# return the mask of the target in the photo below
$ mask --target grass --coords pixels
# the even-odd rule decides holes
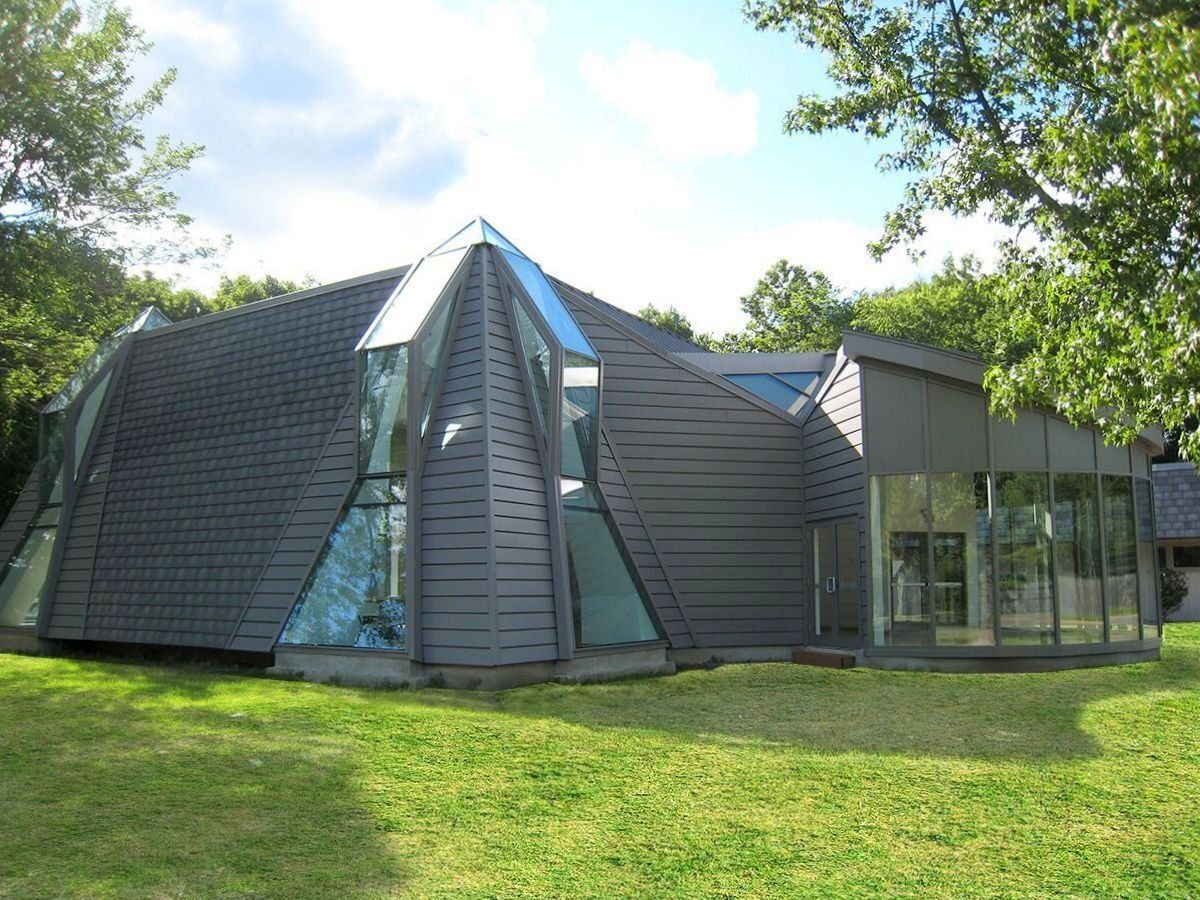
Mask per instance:
[[[11,896],[598,896],[1195,896],[1200,893],[1200,625],[1169,625],[1161,663],[1034,675],[934,675],[864,670],[832,671],[777,664],[740,665],[658,679],[589,686],[544,685],[497,694],[376,691],[222,674],[200,669],[0,655],[0,895]]]

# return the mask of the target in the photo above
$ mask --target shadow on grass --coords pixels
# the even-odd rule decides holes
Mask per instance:
[[[708,671],[688,671],[669,677],[580,686],[544,685],[490,694],[428,690],[415,696],[415,702],[558,720],[579,726],[664,732],[688,740],[755,743],[836,753],[851,752],[1037,760],[1057,760],[1098,755],[1101,748],[1081,724],[1088,707],[1128,695],[1158,695],[1200,690],[1200,626],[1175,628],[1164,647],[1162,661],[1050,673],[977,675],[900,672],[864,669],[827,670],[781,664],[731,665]]]
[[[198,895],[312,896],[346,893],[391,893],[401,890],[409,874],[362,803],[355,743],[335,729],[321,729],[269,704],[280,685],[267,679],[243,679],[190,667],[54,659],[52,667],[27,668],[19,665],[0,669],[0,748],[4,786],[0,793],[0,895]]]

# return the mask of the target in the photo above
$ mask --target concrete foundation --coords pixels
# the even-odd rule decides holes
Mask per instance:
[[[673,649],[668,651],[669,658],[681,668],[694,668],[729,663],[791,661],[794,645],[780,645],[778,646],[752,646]]]
[[[897,670],[956,673],[1014,673],[1045,672],[1156,661],[1160,658],[1160,647],[1154,647],[1134,650],[1053,656],[976,657],[972,658],[952,657],[866,656],[861,659],[861,664],[868,667]]]
[[[580,683],[672,674],[676,671],[675,663],[668,659],[665,646],[612,649],[603,652],[589,651],[570,660],[497,666],[422,665],[396,652],[355,649],[291,647],[276,650],[274,666],[267,672],[312,681],[403,688],[441,687],[481,690],[502,690],[523,685],[546,682],[565,682]]]
[[[0,652],[11,652],[31,654],[53,654],[59,650],[59,643],[38,638],[32,627],[0,627]]]

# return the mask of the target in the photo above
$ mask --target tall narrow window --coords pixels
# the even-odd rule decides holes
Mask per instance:
[[[1143,639],[1158,638],[1159,606],[1157,587],[1158,581],[1156,568],[1155,539],[1153,523],[1153,499],[1151,482],[1141,478],[1134,478],[1137,523],[1139,596],[1141,609]]]
[[[1107,567],[1105,584],[1109,613],[1109,632],[1111,641],[1137,640],[1140,636],[1139,621],[1136,524],[1134,511],[1132,478],[1126,476],[1102,475],[1101,484],[1104,511],[1105,551]]]
[[[1050,566],[1051,531],[1047,474],[1028,472],[999,472],[996,477],[996,535],[999,565],[997,575],[998,597],[1002,645],[1049,644],[1054,643],[1054,617],[1053,588]]]
[[[366,353],[360,401],[359,429],[360,473],[368,474],[402,472],[407,469],[408,435],[407,423],[408,401],[408,347],[404,345],[373,350]]]
[[[542,431],[544,435],[550,422],[551,410],[551,376],[552,358],[551,349],[546,339],[540,333],[529,315],[519,301],[513,298],[513,306],[524,357],[527,376],[532,384]]]
[[[563,365],[562,442],[562,475],[595,481],[599,450],[598,433],[599,405],[599,364],[593,359],[566,350]]]
[[[1059,473],[1054,476],[1055,503],[1054,532],[1057,585],[1060,609],[1061,643],[1091,643],[1104,641],[1104,619],[1101,580],[1101,549],[1096,476],[1091,473]]]
[[[0,572],[0,626],[7,627],[36,625],[41,596],[44,588],[56,538],[60,507],[55,506],[42,511],[15,554]]]
[[[934,578],[934,608],[937,646],[973,645],[982,646],[995,644],[994,618],[992,605],[991,509],[988,473],[941,473],[932,475]]]
[[[925,475],[921,474],[874,476],[870,479],[870,518],[872,525],[872,565],[875,606],[875,642],[880,645],[901,646],[924,646],[934,644],[933,620],[931,607],[928,504]]]

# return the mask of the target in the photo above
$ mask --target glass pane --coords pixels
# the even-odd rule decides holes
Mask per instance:
[[[564,353],[563,372],[562,435],[562,474],[594,481],[598,462],[599,365],[595,360],[569,352]]]
[[[779,378],[792,387],[805,394],[811,394],[812,389],[816,384],[820,377],[820,373],[814,372],[793,372],[789,373],[774,373],[775,377]]]
[[[0,573],[0,626],[11,627],[24,625],[31,626],[36,624],[39,602],[46,580],[57,532],[56,527],[45,527],[32,530],[18,551]]]
[[[520,302],[514,298],[514,307],[516,312],[517,328],[524,353],[527,374],[533,387],[537,402],[539,421],[544,435],[551,415],[550,410],[551,349]]]
[[[786,411],[791,407],[794,402],[802,396],[800,391],[782,382],[772,375],[764,373],[752,373],[750,374],[732,374],[724,376],[729,380],[774,405]]]
[[[1101,583],[1101,551],[1096,478],[1088,472],[1054,475],[1055,505],[1054,530],[1056,569],[1062,643],[1090,643],[1104,641],[1104,619]]]
[[[75,428],[74,463],[74,470],[73,477],[78,478],[80,466],[91,438],[92,432],[106,393],[111,376],[111,369],[90,393],[79,410]]]
[[[298,601],[280,639],[280,643],[329,645],[387,649],[404,649],[406,644],[406,503],[400,502],[376,506],[352,505],[346,508],[323,550],[320,559]]]
[[[465,247],[452,252],[424,258],[409,272],[380,312],[358,349],[372,349],[406,343],[412,340],[429,313],[441,297],[469,249]]]
[[[877,645],[922,646],[934,643],[928,586],[928,534],[926,480],[923,474],[885,475],[870,478],[870,526],[872,530],[872,564],[874,599],[874,640]]]
[[[501,252],[532,302],[564,348],[594,358],[598,355],[554,289],[536,264],[525,258],[508,251]]]
[[[448,252],[454,250],[465,248],[486,241],[482,227],[482,220],[477,218],[469,223],[433,250],[429,255],[431,256]]]
[[[1008,645],[1035,644],[1052,644],[1054,640],[1053,615],[1053,589],[1050,567],[1050,518],[1047,474],[1002,472],[997,474],[995,516],[998,551],[998,602],[1001,627],[1001,643]]]
[[[813,635],[819,637],[830,635],[835,628],[836,568],[836,554],[833,528],[829,526],[818,526],[813,529],[813,572],[814,576]]]
[[[1155,547],[1153,523],[1152,486],[1150,481],[1135,477],[1134,485],[1137,513],[1138,577],[1143,634],[1143,638],[1152,638],[1158,635],[1159,602],[1157,590],[1158,578],[1155,566]]]
[[[402,472],[407,469],[407,389],[408,353],[406,345],[370,351],[366,354],[360,400],[359,427],[360,471],[367,473]]]
[[[492,244],[502,249],[521,256],[525,255],[485,220],[480,220],[482,225],[483,234],[487,243]]]
[[[655,640],[661,637],[647,609],[649,600],[644,595],[602,497],[593,485],[564,482],[563,507],[570,584],[576,641],[579,646],[594,646]]]
[[[1111,641],[1137,640],[1140,636],[1137,567],[1137,546],[1132,481],[1128,476],[1103,475],[1102,482],[1107,573],[1105,585],[1109,612],[1109,637]]]
[[[853,523],[839,523],[836,528],[837,560],[837,601],[838,605],[837,626],[838,634],[843,638],[857,638],[859,631],[859,603],[860,599],[859,578],[859,545],[858,526]]]
[[[418,381],[417,387],[422,413],[420,433],[425,434],[432,411],[433,389],[437,374],[443,367],[452,316],[455,304],[447,301],[439,308],[431,325],[420,343],[419,368],[416,374]]]
[[[122,344],[126,334],[122,331],[102,341],[60,391],[45,408],[44,412],[51,412],[65,410],[81,392],[97,373],[112,357]]]
[[[934,605],[936,628],[936,642],[939,646],[994,645],[995,637],[992,595],[991,518],[988,474],[981,473],[941,473],[932,476],[934,572]]]
[[[62,503],[63,489],[66,411],[50,413],[43,413],[41,420],[39,475],[39,486],[40,500],[42,504]]]

